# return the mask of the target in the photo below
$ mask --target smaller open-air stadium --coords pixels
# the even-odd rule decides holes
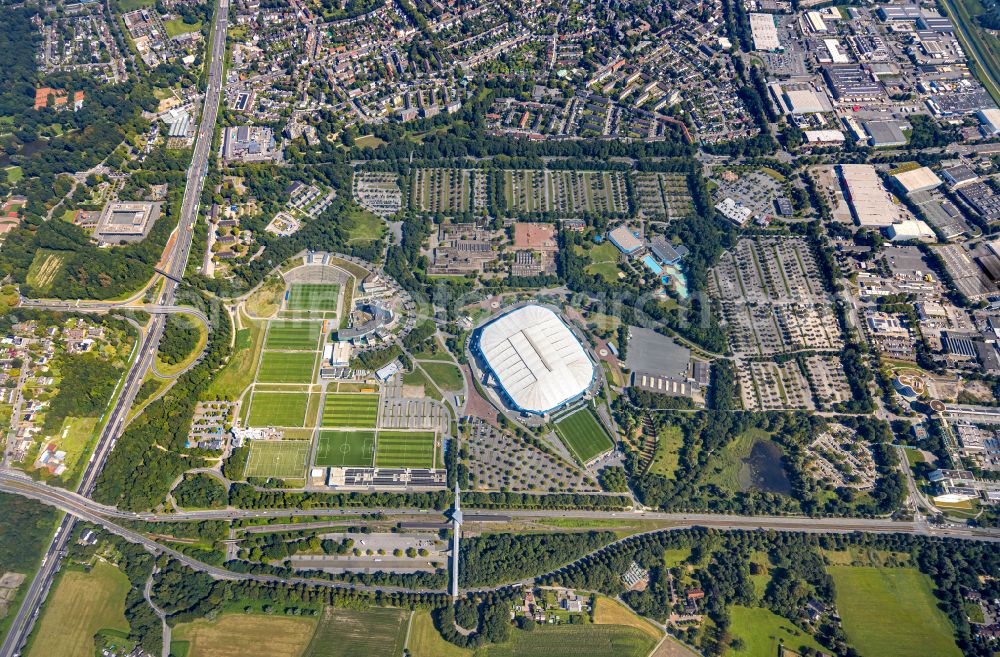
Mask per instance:
[[[328,393],[325,397],[321,423],[321,427],[338,428],[374,428],[376,424],[380,398],[378,394],[360,393]]]
[[[613,442],[592,412],[586,408],[581,408],[558,420],[555,426],[556,432],[567,447],[581,463],[586,463],[599,455],[613,448]]]
[[[321,323],[317,321],[290,321],[274,320],[269,323],[266,344],[266,348],[270,350],[316,350],[321,329]]]
[[[340,286],[333,283],[303,283],[291,283],[287,294],[286,309],[290,311],[303,312],[337,312],[340,290]]]
[[[311,441],[298,440],[285,440],[265,441],[251,441],[251,446],[245,473],[246,477],[292,479],[300,479],[304,477],[307,460],[311,445]]]
[[[370,430],[345,430],[339,431],[323,430],[319,432],[315,464],[319,467],[371,467],[373,460],[375,441],[375,432]]]
[[[267,383],[284,383],[307,384],[312,382],[317,353],[313,351],[309,352],[292,352],[264,351],[257,375],[257,381]]]
[[[435,468],[436,436],[433,431],[379,431],[376,442],[375,465],[379,467],[392,468]]]
[[[309,393],[303,392],[261,392],[255,391],[252,396],[248,420],[248,425],[252,427],[303,427],[309,401]]]

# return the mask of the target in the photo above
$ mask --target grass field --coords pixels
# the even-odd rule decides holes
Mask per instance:
[[[316,352],[282,352],[264,351],[257,377],[258,381],[268,383],[311,383],[316,357]]]
[[[217,375],[205,393],[205,399],[214,399],[220,397],[227,400],[236,400],[253,381],[255,370],[255,365],[258,361],[263,341],[264,330],[263,323],[250,320],[244,317],[245,327],[237,330],[235,349],[233,354],[223,368]]]
[[[9,166],[4,169],[6,176],[7,182],[11,183],[11,184],[19,182],[23,177],[23,169],[19,166]]]
[[[91,657],[95,654],[94,635],[102,629],[129,632],[129,625],[124,616],[125,600],[130,587],[129,579],[118,568],[98,561],[89,573],[76,570],[68,570],[63,573],[42,615],[27,657]]]
[[[472,657],[473,651],[461,648],[443,639],[435,627],[429,611],[422,610],[414,611],[410,628],[407,648],[411,657]]]
[[[251,477],[290,479],[303,478],[311,443],[303,440],[286,440],[284,441],[253,441],[251,447],[246,468],[245,477]]]
[[[202,620],[179,625],[174,629],[170,652],[188,657],[300,657],[309,644],[316,625],[316,620],[298,617],[288,617],[252,614],[223,614],[218,619],[210,621]]]
[[[403,385],[412,386],[422,386],[424,396],[440,401],[444,398],[428,377],[423,370],[415,369],[414,371],[405,373],[402,380]]]
[[[356,610],[327,607],[308,647],[302,657],[396,657],[403,654],[408,622],[411,612],[392,608],[369,608],[365,610]]]
[[[315,465],[321,467],[368,467],[372,465],[375,437],[374,431],[361,430],[363,431],[321,431],[319,435]]]
[[[605,280],[612,283],[618,281],[618,274],[621,270],[618,264],[619,252],[617,248],[609,242],[604,242],[592,247],[588,250],[578,250],[579,254],[588,258],[589,262],[585,267],[585,272],[594,275],[598,275]]]
[[[319,322],[284,321],[272,320],[269,325],[265,348],[275,350],[305,350],[312,351],[316,349],[321,327]]]
[[[452,391],[459,391],[463,389],[464,379],[460,370],[455,366],[449,363],[429,363],[423,362],[419,364],[425,371],[430,378],[441,390]]]
[[[248,422],[249,426],[258,427],[270,426],[291,427],[303,427],[309,400],[309,393],[254,392],[252,399]]]
[[[836,603],[849,643],[864,657],[958,657],[961,653],[955,643],[953,627],[943,611],[938,608],[930,579],[914,568],[882,568],[835,566],[828,568],[836,587]]]
[[[379,401],[379,394],[328,393],[325,398],[322,416],[321,426],[336,428],[374,428],[376,425]]]
[[[658,641],[663,633],[653,624],[634,613],[631,609],[611,598],[601,596],[597,598],[594,610],[594,623],[598,625],[612,625],[632,627],[641,631],[654,641]]]
[[[286,306],[288,310],[297,311],[320,311],[333,312],[337,310],[339,294],[339,285],[322,283],[293,283],[290,288]]]
[[[818,650],[823,650],[812,636],[798,628],[792,622],[765,609],[734,606],[731,610],[731,634],[742,639],[745,645],[742,650],[731,649],[725,653],[741,657],[773,657],[779,653],[778,649],[781,644],[797,653],[800,647],[808,647]]]
[[[683,446],[683,433],[679,427],[667,424],[660,432],[655,452],[649,466],[648,472],[672,478],[679,464],[679,457],[680,451]]]
[[[563,625],[548,627],[543,625],[530,632],[513,629],[511,638],[507,643],[491,645],[475,654],[479,657],[562,657],[646,657],[652,649],[656,642],[645,633],[635,628],[613,625]]]
[[[167,21],[164,22],[164,28],[168,37],[174,37],[179,35],[197,31],[201,29],[201,23],[200,21],[193,24],[186,23],[183,19],[178,18]]]
[[[434,468],[435,454],[435,432],[423,431],[380,431],[377,439],[375,461],[376,466],[395,468],[403,467],[416,468]]]
[[[67,452],[64,462],[68,470],[72,470],[84,453],[97,425],[99,418],[93,417],[66,417],[59,431],[56,435],[58,448]]]
[[[58,252],[45,249],[38,249],[35,254],[26,276],[27,283],[39,291],[46,292],[63,268],[64,256]]]
[[[565,417],[557,422],[555,426],[556,432],[567,447],[581,462],[585,463],[602,453],[609,450],[613,447],[612,441],[591,411],[583,408]]]

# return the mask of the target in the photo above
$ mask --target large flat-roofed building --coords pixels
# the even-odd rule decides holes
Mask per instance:
[[[93,236],[99,242],[105,244],[118,244],[124,242],[134,242],[142,239],[146,236],[159,215],[159,203],[151,202],[110,202],[104,208],[95,228]]]
[[[901,218],[900,211],[883,185],[873,165],[857,164],[842,164],[837,166],[845,190],[845,194],[857,221],[862,226],[873,226],[884,227],[898,222]]]
[[[238,126],[225,129],[223,141],[223,156],[225,160],[230,161],[238,160],[243,161],[267,161],[275,158],[276,143],[271,128],[256,126]]]
[[[895,183],[902,192],[906,194],[934,189],[942,184],[942,180],[928,167],[925,166],[897,173],[892,176]]]
[[[865,132],[869,135],[870,144],[874,147],[885,147],[902,146],[906,144],[907,140],[899,123],[895,121],[868,121],[863,124]]]
[[[628,225],[623,224],[608,233],[608,238],[622,253],[629,254],[633,254],[639,252],[643,247],[643,242],[633,231]]]
[[[782,48],[780,42],[775,19],[771,14],[761,13],[749,13],[749,19],[755,51],[780,51]]]
[[[471,345],[472,351],[481,361],[495,382],[497,390],[511,407],[525,413],[544,415],[583,396],[594,380],[595,366],[579,341],[569,328],[553,311],[538,305],[527,305],[512,311],[486,324],[475,333]]]
[[[884,86],[871,73],[868,69],[854,64],[831,64],[823,67],[823,73],[835,99],[840,102],[880,101],[886,99],[887,95]]]

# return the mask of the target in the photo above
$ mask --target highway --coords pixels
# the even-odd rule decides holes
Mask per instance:
[[[229,5],[229,0],[220,0],[215,15],[211,38],[207,88],[196,140],[182,201],[175,239],[165,267],[166,276],[157,306],[174,306],[178,282],[182,279],[191,248],[201,195],[204,185],[222,91]],[[159,313],[154,316],[150,327],[141,339],[139,351],[125,379],[113,408],[97,442],[93,455],[84,472],[78,490],[83,496],[89,496],[108,456],[111,452],[126,423],[127,417],[146,373],[151,365],[164,330],[166,315]],[[0,648],[0,657],[12,657],[18,654],[29,634],[57,571],[77,517],[85,511],[79,510],[64,516],[35,576]]]

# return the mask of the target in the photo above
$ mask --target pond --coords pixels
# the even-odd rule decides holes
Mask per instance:
[[[747,489],[753,488],[760,491],[787,495],[791,493],[791,484],[783,468],[782,461],[782,452],[779,446],[770,440],[756,440],[753,445],[748,456],[744,460],[739,472],[739,481],[742,488]]]
[[[20,147],[15,155],[27,157],[39,151],[46,146],[48,142],[42,138],[25,144]],[[0,168],[7,167],[14,163],[11,156],[0,150]]]

